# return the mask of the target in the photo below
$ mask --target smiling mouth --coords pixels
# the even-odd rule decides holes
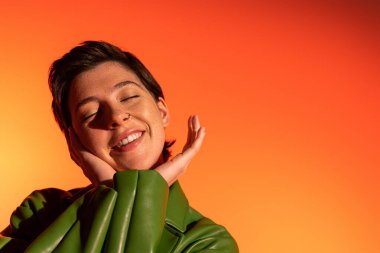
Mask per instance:
[[[134,133],[121,140],[117,145],[112,148],[116,149],[120,149],[124,147],[130,143],[133,142],[138,139],[142,136],[143,132],[136,132],[138,133]]]

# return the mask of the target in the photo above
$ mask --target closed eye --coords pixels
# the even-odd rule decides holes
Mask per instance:
[[[97,114],[97,112],[93,112],[95,113],[92,113],[84,117],[82,121],[84,123],[89,120],[89,119]]]
[[[139,95],[134,95],[136,96],[132,96],[121,99],[120,102],[125,102],[131,99],[139,97]]]

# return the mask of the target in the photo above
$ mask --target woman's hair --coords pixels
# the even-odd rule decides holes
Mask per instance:
[[[50,90],[53,96],[52,105],[53,114],[61,130],[66,133],[71,124],[70,114],[68,108],[68,96],[71,84],[75,77],[80,74],[95,67],[101,63],[109,61],[115,61],[125,66],[136,74],[144,86],[157,102],[160,97],[164,98],[163,91],[158,83],[142,62],[129,52],[123,51],[118,47],[106,42],[100,41],[86,41],[72,49],[61,58],[53,62],[49,70],[49,76],[48,81]],[[169,158],[171,153],[169,149],[176,141],[165,141],[163,152],[163,157],[165,161]]]

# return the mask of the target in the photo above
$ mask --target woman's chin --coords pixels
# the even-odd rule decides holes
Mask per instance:
[[[116,169],[116,171],[134,170],[145,170],[154,169],[155,167],[155,163],[151,162],[152,163],[145,163],[140,162],[136,163],[120,164],[119,164]]]
[[[134,160],[129,159],[128,161],[123,160],[119,161],[116,160],[116,166],[115,170],[117,171],[134,170],[147,170],[154,169],[163,163],[164,161],[162,154],[157,156],[159,157],[152,159],[152,156],[150,157],[151,159],[132,159]]]

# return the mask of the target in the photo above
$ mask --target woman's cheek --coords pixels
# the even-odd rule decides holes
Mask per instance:
[[[97,151],[96,149],[102,146],[101,143],[101,141],[99,139],[99,135],[95,133],[91,132],[85,132],[84,135],[84,139],[83,143],[84,147],[90,151],[91,152],[95,154],[97,153]]]

